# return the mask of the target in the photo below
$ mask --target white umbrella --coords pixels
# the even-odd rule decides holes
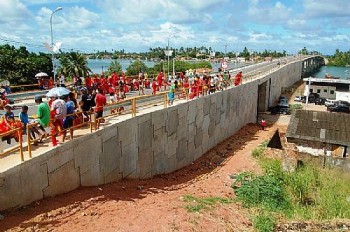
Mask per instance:
[[[64,87],[55,87],[51,89],[46,95],[47,97],[51,97],[55,96],[60,97],[66,95],[68,95],[70,92],[70,90]]]
[[[37,78],[44,77],[48,77],[48,74],[43,72],[40,72],[36,74],[35,77]]]

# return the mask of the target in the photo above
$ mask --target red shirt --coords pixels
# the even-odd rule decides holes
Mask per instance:
[[[97,94],[95,98],[96,105],[95,112],[97,112],[103,110],[103,106],[106,105],[106,97],[100,93],[97,93]]]

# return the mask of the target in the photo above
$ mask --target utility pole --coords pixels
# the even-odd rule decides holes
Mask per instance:
[[[223,46],[225,46],[225,58],[227,55],[227,50],[228,44],[227,43]]]

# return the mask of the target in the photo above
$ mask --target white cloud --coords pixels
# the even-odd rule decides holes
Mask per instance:
[[[30,12],[25,5],[18,0],[1,0],[0,3],[0,24],[15,22],[23,22],[26,18],[31,16]]]
[[[308,18],[319,18],[324,17],[322,18],[328,17],[332,18],[337,17],[350,17],[350,5],[348,0],[331,0],[333,1],[325,0],[304,0],[303,4],[305,12],[305,17]]]
[[[287,7],[282,3],[278,1],[272,6],[266,6],[262,4],[257,0],[251,0],[248,9],[248,15],[257,22],[260,23],[272,23],[279,24],[293,17],[292,13],[292,9]]]

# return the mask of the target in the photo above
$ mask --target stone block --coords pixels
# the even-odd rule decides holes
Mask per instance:
[[[48,174],[48,180],[49,186],[46,187],[48,188],[43,189],[44,197],[50,197],[71,191],[79,187],[80,185],[80,178],[79,169],[75,168],[74,163],[74,161],[72,160],[54,171],[53,172]]]
[[[172,135],[173,134],[177,131],[177,129],[179,122],[179,118],[177,112],[177,110],[173,108],[167,108],[172,110],[168,110],[168,114],[167,115],[168,119],[166,123],[166,128],[168,136]]]
[[[6,209],[18,207],[23,205],[22,194],[22,189],[21,174],[20,167],[18,166],[4,172],[0,173],[0,177],[2,181],[2,184],[0,188],[0,210],[4,210]],[[42,190],[41,193],[42,195]]]
[[[177,139],[187,138],[188,136],[188,123],[186,117],[182,117],[184,118],[179,118],[179,126],[178,124],[176,135],[177,133]]]
[[[138,163],[138,169],[139,177],[140,179],[144,179],[152,177],[152,169],[154,160],[153,159],[153,152],[151,148],[149,148],[141,152],[139,152]]]
[[[158,111],[152,112],[151,115],[152,120],[152,124],[154,128],[154,130],[157,130],[161,128],[166,126],[166,119],[167,115],[165,110],[160,110]]]
[[[150,113],[146,113],[148,114],[139,115],[136,117],[138,120],[138,125],[142,124],[147,121],[150,121],[151,119],[151,115]]]
[[[197,114],[197,110],[196,106],[195,101],[198,101],[196,100],[194,101],[190,101],[189,103],[188,112],[187,119],[189,124],[193,123],[194,121],[195,123],[195,119]]]
[[[215,114],[215,125],[221,124],[220,123],[221,117],[221,113],[220,109],[217,108]]]
[[[151,120],[147,120],[149,121],[144,121],[143,123],[139,124],[138,135],[139,152],[141,152],[151,147],[152,145],[153,129],[152,125]]]
[[[195,120],[196,126],[202,126],[204,118],[203,107],[202,109],[198,109]]]
[[[118,128],[117,124],[115,124],[111,125],[111,126],[104,129],[102,135],[102,143],[103,143],[108,140],[112,138],[113,137],[119,136],[118,135]]]
[[[154,153],[154,160],[152,168],[152,175],[157,175],[164,174],[166,172],[167,162],[167,156],[166,156],[164,151],[162,151],[158,153]]]
[[[208,96],[203,97],[204,100],[203,105],[203,112],[204,116],[209,114],[210,112],[210,95]]]
[[[179,118],[187,117],[188,109],[188,105],[190,104],[186,103],[182,103],[184,104],[180,104],[176,106],[176,107],[178,111]]]
[[[130,144],[124,147],[124,145],[122,148],[121,171],[123,174],[123,178],[133,178],[137,173],[137,167],[138,151],[137,144],[135,143],[131,144]]]
[[[99,155],[102,154],[102,141],[101,136],[97,136],[93,134],[85,137],[85,141],[81,143],[77,143],[73,150],[74,156],[75,168],[79,168],[80,169],[80,173],[85,173],[92,166],[98,163],[99,161]]]
[[[177,144],[178,146],[176,134],[172,134],[172,135],[167,137],[167,142],[165,146],[165,154],[168,156],[166,157],[170,157],[176,154]]]
[[[176,154],[173,155],[169,157],[169,155],[166,161],[165,172],[166,174],[178,170],[177,165],[177,159]]]
[[[162,152],[164,153],[165,147],[166,146],[167,134],[164,127],[161,128],[156,130],[154,130],[153,135],[152,147],[155,154]]]
[[[103,151],[101,155],[99,157],[99,163],[103,169],[105,177],[109,176],[108,180],[114,179],[112,178],[114,177],[110,176],[110,172],[111,173],[119,173],[120,172],[120,168],[121,150],[120,143],[118,140],[117,136],[111,138],[103,143]],[[119,175],[120,174],[117,174],[117,177],[115,177],[116,181],[118,179]]]
[[[183,139],[178,140],[178,145],[176,151],[177,162],[180,162],[186,158],[187,156],[188,149],[187,144],[187,140],[185,138],[181,138]]]
[[[197,110],[200,110],[204,108],[205,98],[203,97],[199,97],[201,98],[196,99],[196,102],[195,100]]]
[[[120,180],[123,178],[122,173],[121,173],[119,168],[116,169],[107,174],[105,174],[104,180],[105,184]]]
[[[195,136],[196,132],[196,128],[195,123],[191,123],[193,124],[189,124],[188,127],[188,141],[194,141]]]
[[[118,124],[118,136],[121,142],[123,147],[136,142],[137,141],[137,137],[138,125],[137,117],[134,117],[134,118],[124,121]]]
[[[94,164],[90,166],[88,170],[84,173],[82,173],[80,174],[80,178],[81,186],[97,186],[105,183],[104,177],[104,173],[103,168],[99,163],[94,163]]]
[[[202,145],[203,136],[203,132],[201,128],[200,127],[196,127],[196,132],[194,140],[195,146],[196,148]]]
[[[222,108],[223,93],[224,92],[217,92],[219,93],[215,94],[215,103],[217,108]]]
[[[207,116],[204,116],[202,130],[204,132],[209,133],[210,118],[209,115],[205,115]]]

